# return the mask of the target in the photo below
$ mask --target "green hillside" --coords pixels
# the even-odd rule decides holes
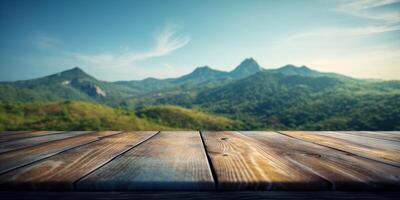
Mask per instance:
[[[132,111],[118,109],[99,104],[85,102],[69,101],[64,102],[44,103],[0,103],[0,131],[3,130],[176,130],[180,129],[191,130],[207,129],[208,130],[225,130],[235,128],[241,124],[235,121],[223,117],[207,114],[200,111],[187,109],[176,106],[159,106],[149,107],[141,110],[136,114]]]
[[[400,130],[400,81],[365,80],[352,78],[338,74],[315,71],[305,66],[298,67],[290,65],[275,69],[262,69],[255,60],[250,58],[243,61],[233,70],[229,72],[218,71],[206,66],[197,68],[193,72],[177,78],[161,79],[150,78],[139,81],[106,82],[98,80],[78,68],[73,69],[41,78],[23,81],[9,82],[0,82],[0,95],[1,108],[0,129],[5,130],[44,129],[73,130],[94,130],[117,129],[137,130],[172,129],[197,129],[220,130],[228,129],[247,130],[389,130]]]
[[[181,107],[169,105],[163,106],[157,106],[147,107],[143,109],[138,112],[138,116],[146,119],[150,121],[170,127],[179,127],[185,129],[190,129],[194,130],[198,129],[213,130],[229,130],[236,129],[240,128],[241,123],[224,117],[209,114],[193,109],[186,109]]]
[[[23,81],[9,82],[0,82],[0,94],[1,92],[0,100],[5,101],[32,102],[46,102],[68,100],[81,100],[102,103],[113,106],[119,104],[123,99],[135,96],[137,92],[130,88],[126,87],[110,82],[100,81],[89,75],[79,68],[76,68],[41,78]]]
[[[190,107],[199,107],[207,112],[225,116],[242,122],[247,130],[259,129],[340,130],[396,130],[400,129],[397,122],[400,121],[400,88],[397,81],[376,82],[364,81],[356,81],[339,78],[320,76],[287,75],[278,73],[271,73],[267,71],[222,86],[198,92],[186,93],[176,93],[176,95],[162,96],[148,102],[153,104],[166,103]]]
[[[68,102],[44,103],[30,103],[26,104],[18,103],[0,103],[0,130],[166,130],[173,129],[155,123],[144,120],[136,116],[134,112],[125,111],[98,104],[96,104],[85,102]]]

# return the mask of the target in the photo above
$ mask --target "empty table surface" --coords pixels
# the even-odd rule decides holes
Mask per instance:
[[[357,191],[373,190],[377,191],[398,190],[400,186],[400,134],[396,132],[329,132],[279,131],[275,132],[259,131],[86,131],[57,131],[9,132],[0,133],[0,189],[5,194],[13,190],[50,191],[77,191],[176,190],[207,191],[269,190],[338,190]]]

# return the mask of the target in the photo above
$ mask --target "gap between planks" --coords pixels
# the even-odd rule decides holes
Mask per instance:
[[[152,136],[158,132],[153,131],[151,132],[113,132],[107,131],[109,132],[95,132],[98,133],[108,133],[112,135],[98,137],[98,139],[87,144],[80,145],[58,154],[46,158],[16,170],[14,170],[7,174],[4,174],[0,179],[0,185],[5,188],[13,189],[40,190],[73,190],[73,182],[95,169],[105,161],[112,159],[116,155],[120,154],[119,150],[130,149],[134,147],[137,143],[149,138],[148,136]],[[75,174],[74,170],[77,170]]]
[[[49,153],[47,156],[45,152],[40,152],[44,154],[45,155],[38,155],[39,153],[35,155],[30,155],[32,156],[31,161],[26,161],[9,168],[1,170],[0,171],[0,175],[6,174],[7,173],[29,165],[32,165],[41,161],[63,153],[89,144],[94,143],[108,137],[110,137],[123,133],[123,131],[119,131],[114,133],[109,134],[111,135],[99,136],[93,136],[97,138],[98,139],[92,139],[88,138],[88,141],[81,143],[79,143],[68,148],[64,149],[57,150],[56,149],[54,153]],[[12,153],[17,153],[21,150],[20,154],[21,154],[28,149],[37,149],[42,147],[42,148],[52,143],[54,144],[55,143],[67,140],[76,139],[89,136],[90,135],[85,134],[67,138],[65,138],[61,140],[50,141],[45,143],[42,143],[37,145],[15,150],[8,152],[0,153],[0,158],[0,162],[3,158],[1,156],[6,155]],[[88,134],[94,134],[99,133],[101,132],[92,132]]]
[[[85,191],[102,190],[214,190],[215,184],[210,167],[208,162],[199,131],[161,131],[158,135],[120,156],[113,161],[86,177],[80,180],[77,184],[77,190]]]
[[[45,135],[38,137],[32,137],[16,140],[0,143],[0,154],[6,153],[14,151],[28,148],[48,143],[56,141],[60,141],[65,139],[77,137],[84,135],[95,133],[95,131],[71,131],[67,132],[58,133],[58,134]],[[68,135],[72,133],[72,136]]]
[[[356,152],[350,152],[348,149],[337,147],[334,145],[321,144],[321,142],[319,142],[301,137],[297,137],[292,135],[294,133],[300,133],[313,134],[313,132],[294,131],[290,132],[284,131],[277,131],[277,133],[302,141],[315,144],[338,151],[339,151],[352,155],[362,157],[362,158],[377,162],[395,167],[400,168],[400,163],[390,160],[374,156],[368,155],[364,153]],[[322,135],[322,137],[328,137],[328,138],[332,137],[331,140],[343,140],[347,142],[351,142],[340,138],[336,138],[328,135]],[[354,145],[357,146],[357,145],[358,144]],[[320,132],[315,132],[318,133]]]
[[[328,180],[333,183],[336,188],[340,190],[355,189],[381,189],[398,188],[400,185],[400,168],[352,154],[345,153],[341,151],[333,150],[324,146],[300,140],[275,132],[255,132],[247,132],[246,136],[250,137],[281,152],[280,155],[286,159],[296,163],[301,167],[305,168]]]
[[[12,141],[24,139],[38,137],[40,137],[55,134],[61,134],[66,132],[68,131],[33,131],[29,132],[25,132],[14,134],[0,134],[0,143],[10,142]]]
[[[211,174],[212,174],[212,178],[215,185],[215,188],[219,188],[217,187],[219,183],[218,178],[215,173],[215,169],[210,157],[208,150],[207,152],[207,147],[204,140],[202,131],[198,131],[199,136],[203,146],[203,151],[207,159],[207,163]],[[147,141],[148,141],[155,136],[160,133],[159,130],[158,132],[127,150],[121,153],[102,165],[93,170],[73,183],[74,185],[74,189],[76,189],[76,183],[82,179],[88,176],[107,164],[111,162],[117,158],[141,144]],[[297,138],[298,137],[293,137],[289,135],[287,135],[281,132],[275,132],[277,133],[287,137],[306,142],[332,149],[357,156],[378,162],[380,162],[369,158],[346,151],[321,144],[314,142]],[[96,140],[85,144],[80,145],[76,147],[72,147],[71,149],[74,149],[79,147],[82,146],[99,141],[100,140]],[[54,155],[60,154],[63,152],[70,150],[70,149],[68,149],[63,151],[56,154]],[[100,139],[107,137],[112,137],[110,136],[106,136],[101,138]],[[116,134],[120,134],[123,132],[120,132]],[[31,163],[30,163],[26,165],[33,164]],[[39,145],[43,144],[42,142],[41,144],[37,144]],[[78,136],[73,136],[76,137],[80,137]],[[383,164],[387,164],[389,163],[385,163]],[[69,138],[64,138],[67,139]],[[54,140],[57,141],[59,140]],[[42,158],[45,159],[47,158]]]
[[[77,191],[77,183],[90,175],[104,166],[109,163],[113,161],[127,152],[151,139],[160,133],[160,131],[155,132],[157,133],[151,135],[150,137],[146,138],[143,140],[124,151],[120,153],[108,161],[103,164],[99,166],[95,169],[91,171],[85,175],[81,177],[77,180],[73,182],[73,190]]]

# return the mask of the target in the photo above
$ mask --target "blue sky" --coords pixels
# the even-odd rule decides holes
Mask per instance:
[[[222,70],[231,70],[247,57],[254,57],[264,68],[276,68],[287,64],[306,65],[316,70],[335,72],[362,78],[400,79],[400,0],[364,0],[360,1],[346,0],[310,0],[273,1],[263,0],[201,0],[196,1],[184,0],[109,1],[97,0],[6,1],[0,0],[0,80],[18,80],[39,77],[78,66],[99,79],[111,81],[141,79],[151,76],[160,78],[173,77],[188,73],[196,67],[205,65]]]

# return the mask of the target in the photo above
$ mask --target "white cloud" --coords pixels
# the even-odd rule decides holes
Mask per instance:
[[[400,25],[391,26],[387,26],[383,25],[381,26],[375,26],[353,27],[342,27],[326,28],[322,28],[314,30],[315,31],[305,32],[301,33],[292,35],[287,38],[286,37],[286,42],[288,42],[294,40],[301,39],[307,37],[343,37],[358,36],[374,34],[400,30]]]
[[[399,64],[400,60],[399,44],[395,41],[389,43],[385,36],[377,34],[385,33],[398,34],[394,31],[400,31],[400,11],[391,4],[400,2],[400,0],[363,0],[361,1],[343,1],[332,10],[338,14],[344,14],[348,17],[353,17],[358,24],[351,26],[340,26],[324,25],[311,30],[297,33],[285,38],[280,45],[285,51],[289,55],[285,55],[284,59],[297,63],[308,65],[322,71],[332,71],[356,77],[365,78],[374,78],[397,79],[400,72]]]
[[[366,24],[358,26],[346,27],[326,27],[318,28],[314,30],[300,33],[292,35],[286,38],[283,42],[292,42],[295,40],[302,39],[308,37],[327,37],[331,38],[346,37],[350,37],[366,35],[396,31],[400,31],[400,11],[397,9],[387,9],[381,10],[376,8],[382,6],[400,2],[400,0],[353,0],[349,1],[345,1],[346,3],[341,4],[332,10],[334,11],[361,18],[369,20],[370,21]]]
[[[352,0],[342,6],[353,10],[361,10],[366,9],[373,8],[386,5],[395,3],[400,2],[400,0]]]
[[[375,8],[396,3],[400,3],[400,0],[369,0],[355,1],[353,0],[340,6],[335,10],[341,12],[358,17],[379,21],[386,24],[396,24],[400,23],[400,11],[397,9],[389,9],[381,10]]]
[[[68,54],[80,60],[90,64],[95,64],[105,66],[119,67],[123,66],[127,66],[137,61],[141,61],[156,57],[159,57],[167,55],[187,45],[190,41],[190,37],[178,33],[178,27],[174,25],[166,25],[162,32],[158,34],[155,38],[155,44],[154,48],[148,51],[142,52],[125,51],[125,52],[117,54],[117,53],[86,54],[85,53],[69,52]]]

